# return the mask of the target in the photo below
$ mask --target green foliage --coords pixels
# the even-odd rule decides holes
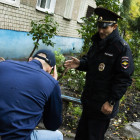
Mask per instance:
[[[80,117],[82,113],[82,110],[80,106],[73,107],[75,106],[70,102],[69,104],[68,111],[70,114],[76,116],[77,118],[81,118]]]
[[[54,21],[54,19],[47,13],[46,12],[45,18],[41,20],[37,21],[31,21],[31,26],[32,28],[28,35],[32,35],[32,40],[34,41],[34,45],[35,45],[33,50],[30,55],[30,57],[32,56],[33,52],[37,49],[38,49],[39,44],[39,40],[42,40],[42,44],[43,43],[48,46],[52,46],[53,48],[54,44],[51,40],[54,36],[54,35],[58,35],[57,34],[56,30],[57,32],[58,23]]]
[[[83,20],[83,24],[81,24],[81,29],[78,29],[78,33],[82,35],[82,38],[84,42],[84,44],[82,48],[82,52],[87,53],[87,52],[89,48],[92,44],[92,42],[91,38],[96,32],[97,31],[96,26],[96,18],[98,18],[94,16],[96,15],[90,15],[92,16],[88,18],[84,17],[81,19]]]
[[[139,40],[140,36],[139,31],[136,30],[134,35],[132,32],[131,37],[132,35],[131,39],[128,40],[129,45],[131,46],[131,51],[132,49],[134,61],[136,65],[140,65],[139,64],[140,59],[139,61],[140,57],[140,38]]]
[[[126,96],[125,95],[121,98],[120,103],[120,104],[126,100]]]
[[[81,93],[83,89],[83,87],[85,83],[85,73],[74,69],[70,69],[72,70],[69,70],[65,76],[63,76],[63,80],[66,82],[62,84],[64,85],[68,85],[67,86],[70,90],[75,91]]]
[[[101,6],[115,12],[116,13],[118,13],[120,10],[120,5],[121,7],[120,2],[120,0],[95,0],[97,6]]]
[[[135,29],[137,29],[135,30],[140,32],[140,25],[139,27],[140,20],[140,16],[134,19],[134,20],[129,18],[129,26],[130,24],[129,28],[131,31]]]
[[[77,115],[81,116],[82,112],[82,109],[79,107],[74,107],[73,115]]]
[[[135,71],[134,72],[133,77],[135,80],[135,85],[138,90],[140,90],[140,35],[138,29],[137,31],[136,29],[134,34],[131,30],[130,34],[131,32],[131,39],[130,39],[127,41],[129,44],[131,48],[133,54],[133,58],[135,67]]]
[[[135,85],[138,90],[140,90],[140,78],[139,77],[135,77]]]
[[[140,8],[139,10],[140,5],[140,1],[138,0],[131,0],[131,8],[130,13],[133,19],[134,18],[140,17]]]
[[[126,116],[124,112],[120,112],[122,113],[118,113],[117,116],[124,122],[121,122],[123,125],[128,123],[127,117]]]
[[[134,83],[135,81],[135,88],[139,90],[140,90],[140,57],[139,55],[135,60],[134,58],[135,63],[135,67],[134,76],[133,76],[135,80]],[[139,50],[139,54],[140,56],[140,51]]]
[[[33,38],[32,36],[33,41],[36,41],[34,42],[35,44],[37,40],[40,39],[42,40],[42,43],[47,44],[45,45],[49,46],[47,45],[54,46],[54,43],[50,40],[53,36],[57,34],[56,31],[57,23],[53,21],[53,20],[50,15],[46,14],[45,19],[37,21],[38,22],[34,21],[31,21],[31,24],[32,28],[30,32],[28,33],[31,34],[32,34]]]
[[[70,102],[68,106],[68,111],[67,109],[68,114],[66,115],[68,115],[70,119],[68,120],[67,121],[67,126],[71,129],[76,129],[79,121],[79,119],[82,113],[82,110],[81,106],[74,106],[74,104]]]
[[[61,79],[59,79],[60,84],[65,87],[69,88],[69,90],[74,91],[81,93],[83,89],[83,87],[85,83],[85,74],[87,73],[83,72],[73,69],[71,69],[67,71],[66,74],[65,73]],[[55,51],[54,54],[55,52],[56,64],[58,73],[58,77],[60,77],[64,71],[65,69],[64,65],[63,65],[65,61],[65,57],[64,55],[59,52],[61,51]]]
[[[63,73],[64,69],[65,69],[63,63],[64,65],[65,59],[64,55],[59,52],[61,51],[54,51],[56,60],[56,64],[58,73],[58,77]]]
[[[123,10],[121,14],[123,17],[124,18],[120,25],[121,28],[120,28],[124,38],[128,43],[129,44],[132,51],[135,67],[134,75],[133,76],[135,83],[136,88],[140,90],[140,33],[139,35],[140,29],[139,23],[140,21],[140,17],[135,15],[140,15],[140,11],[139,6],[140,3],[139,0],[126,0],[128,1],[123,1]],[[133,12],[134,9],[137,9],[137,12]],[[139,4],[136,4],[138,3],[139,1]],[[139,13],[138,11],[139,8]]]

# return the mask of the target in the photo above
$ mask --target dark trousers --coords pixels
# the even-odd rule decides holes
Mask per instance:
[[[79,122],[76,134],[75,140],[104,140],[104,135],[108,128],[109,127],[110,119],[100,120],[102,119],[98,120],[100,119],[88,119],[83,113]]]

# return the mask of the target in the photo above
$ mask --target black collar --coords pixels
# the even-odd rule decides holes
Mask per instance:
[[[93,45],[94,46],[96,46],[100,48],[101,49],[103,49],[104,48],[110,44],[111,44],[120,38],[119,31],[118,33],[118,28],[115,30],[109,35],[104,39],[101,39],[98,32],[92,37]]]

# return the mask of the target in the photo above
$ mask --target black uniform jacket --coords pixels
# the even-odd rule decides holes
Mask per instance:
[[[119,35],[118,29],[116,29],[108,36],[105,39],[101,40],[98,33],[96,34],[92,37],[93,43],[93,44],[90,48],[86,56],[83,56],[80,60],[80,65],[77,70],[87,71],[86,77],[86,81],[84,89],[81,100],[83,104],[83,110],[87,113],[89,117],[94,118],[110,118],[115,116],[113,115],[116,115],[118,109],[119,101],[125,93],[127,89],[127,87],[131,85],[132,79],[131,81],[131,76],[133,72],[133,63],[131,51],[129,46]],[[113,111],[111,115],[107,116],[100,112],[101,108],[101,106],[107,101],[113,101],[116,103],[114,107]]]

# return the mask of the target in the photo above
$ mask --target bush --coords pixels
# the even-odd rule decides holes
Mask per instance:
[[[82,92],[84,84],[85,84],[85,74],[87,73],[83,72],[73,69],[68,70],[61,78],[61,76],[65,70],[64,64],[65,60],[66,60],[64,55],[59,52],[61,51],[55,51],[56,63],[57,64],[58,78],[59,81],[61,86],[67,87],[67,89],[70,89],[68,90],[80,93]]]

